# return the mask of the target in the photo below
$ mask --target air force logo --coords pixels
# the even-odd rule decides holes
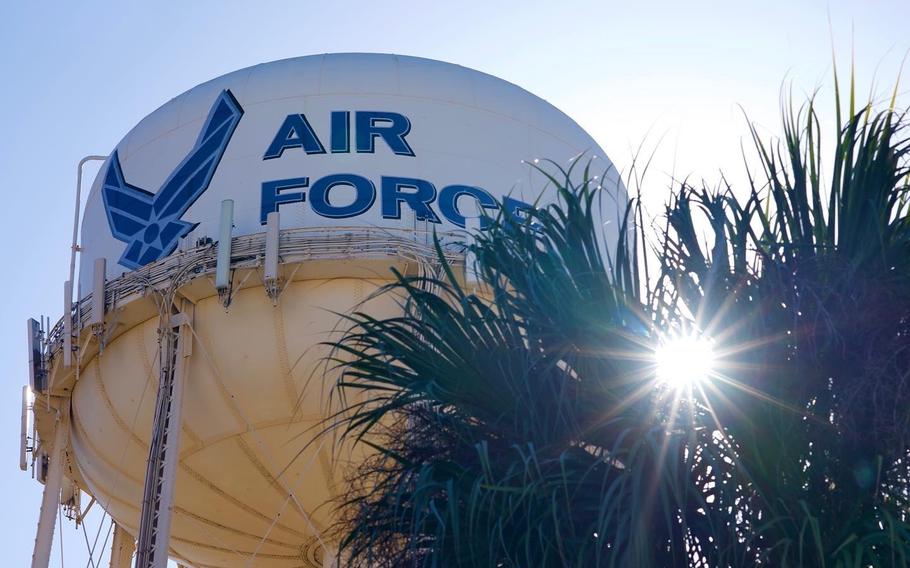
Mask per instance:
[[[208,187],[233,133],[244,111],[228,89],[217,98],[193,147],[188,154],[170,175],[159,190],[154,194],[129,184],[125,181],[117,151],[112,154],[102,187],[102,196],[113,237],[128,244],[118,263],[133,270],[171,254],[180,240],[194,228],[195,224],[179,219]]]

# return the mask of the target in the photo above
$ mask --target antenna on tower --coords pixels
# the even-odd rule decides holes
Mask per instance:
[[[217,246],[215,285],[220,299],[225,308],[229,306],[231,299],[231,255],[234,201],[230,199],[226,199],[221,202],[221,211],[219,231],[219,238]]]

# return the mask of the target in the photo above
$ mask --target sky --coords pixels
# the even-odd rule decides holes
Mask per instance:
[[[439,59],[483,71],[515,83],[557,106],[587,130],[621,170],[628,171],[635,156],[655,156],[641,192],[651,214],[658,215],[673,179],[703,180],[714,186],[722,173],[735,185],[743,181],[742,145],[748,138],[746,115],[766,137],[778,134],[780,94],[785,88],[798,103],[817,90],[822,111],[832,118],[832,51],[836,55],[842,78],[849,75],[852,56],[861,97],[888,98],[910,44],[906,31],[910,2],[865,0],[856,2],[795,0],[654,2],[576,1],[352,2],[277,1],[85,2],[2,2],[0,6],[0,184],[7,205],[0,207],[0,239],[5,277],[0,278],[0,296],[4,302],[0,324],[0,487],[6,488],[0,534],[7,566],[29,566],[42,487],[18,467],[21,386],[28,380],[24,320],[44,314],[56,321],[62,314],[62,283],[67,278],[77,162],[87,154],[107,154],[133,125],[164,102],[201,82],[246,66],[287,57],[334,52],[384,52]],[[102,516],[95,509],[86,522],[86,536],[67,521],[63,527],[63,554],[55,543],[52,565],[89,566],[85,538],[92,542]],[[87,186],[98,167],[87,167]]]

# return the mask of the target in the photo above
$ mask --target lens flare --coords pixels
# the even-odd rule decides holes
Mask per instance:
[[[715,357],[712,342],[707,338],[696,335],[687,335],[683,336],[671,336],[662,341],[655,354],[657,377],[662,384],[678,389],[689,388],[710,378],[714,371]]]

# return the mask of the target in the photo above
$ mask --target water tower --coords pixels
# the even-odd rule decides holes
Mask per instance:
[[[116,520],[111,566],[128,568],[134,551],[138,568],[164,567],[169,556],[185,567],[318,567],[332,563],[336,547],[326,530],[332,523],[331,499],[340,491],[339,460],[357,460],[357,453],[335,453],[332,439],[313,440],[313,426],[322,422],[333,379],[319,364],[341,313],[357,305],[379,316],[396,313],[394,300],[370,295],[390,279],[392,266],[409,275],[438,269],[431,235],[439,234],[451,263],[464,267],[463,243],[483,227],[483,215],[514,214],[552,199],[543,176],[524,162],[545,157],[566,165],[585,152],[615,192],[604,204],[606,242],[615,242],[617,202],[624,203],[623,189],[602,150],[576,123],[548,103],[503,80],[456,65],[396,55],[340,54],[295,58],[242,69],[200,85],[176,97],[142,120],[104,159],[81,216],[77,205],[70,282],[65,284],[63,318],[54,325],[29,320],[30,384],[24,391],[22,468],[31,468],[45,488],[32,566],[47,567],[59,503],[79,519],[85,493]]]

